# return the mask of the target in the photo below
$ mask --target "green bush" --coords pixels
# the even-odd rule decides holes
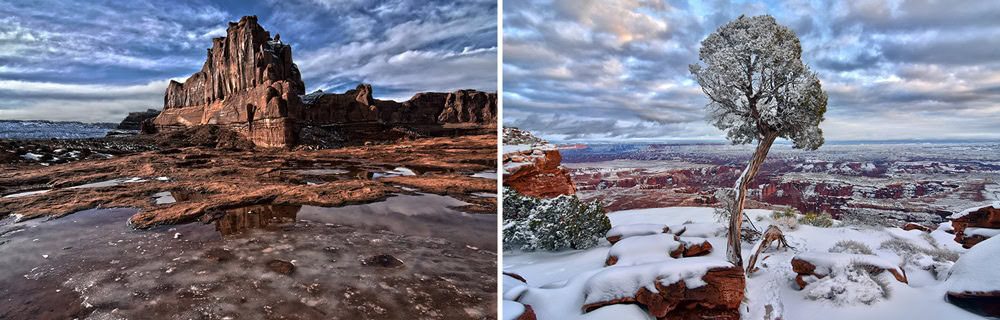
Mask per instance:
[[[541,199],[523,195],[506,186],[503,191],[503,244],[505,250],[517,249],[526,250],[556,250],[565,248],[583,249],[595,246],[611,227],[610,222],[603,207],[598,202],[590,203],[581,201],[575,196],[561,196],[551,199]]]
[[[799,219],[799,223],[819,227],[832,227],[834,223],[832,216],[827,212],[825,211],[821,214],[817,214],[812,212],[805,215]]]

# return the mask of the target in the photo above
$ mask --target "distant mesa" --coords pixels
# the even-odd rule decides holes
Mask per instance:
[[[239,133],[260,147],[287,147],[297,144],[301,130],[304,126],[347,124],[378,124],[435,127],[443,127],[456,124],[496,128],[497,94],[473,90],[461,90],[449,93],[430,92],[417,94],[405,102],[373,99],[371,84],[362,84],[340,95],[319,91],[306,95],[300,71],[292,59],[292,47],[282,43],[277,35],[272,39],[269,33],[258,24],[256,16],[245,16],[238,23],[230,22],[225,37],[214,38],[202,70],[192,75],[184,83],[170,81],[165,93],[163,111],[151,121],[151,127],[142,131],[171,131],[199,125],[220,125]]]
[[[155,109],[147,109],[149,110],[138,112],[130,112],[126,118],[115,128],[118,130],[140,130],[143,122],[149,119],[154,118],[160,114],[160,111]]]

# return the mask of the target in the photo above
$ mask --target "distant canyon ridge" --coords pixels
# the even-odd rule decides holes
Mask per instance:
[[[279,34],[271,39],[270,33],[258,24],[256,16],[245,16],[237,23],[230,22],[225,37],[214,38],[202,70],[192,75],[183,83],[171,81],[166,89],[162,113],[142,124],[143,131],[148,132],[176,130],[199,125],[218,125],[234,131],[261,147],[288,147],[298,144],[304,128],[344,125],[400,125],[416,131],[440,132],[444,129],[495,128],[497,116],[497,94],[468,89],[447,93],[434,92],[418,93],[406,102],[374,99],[371,84],[360,84],[354,89],[340,94],[317,92],[306,94],[300,71],[292,59],[292,47],[281,42]]]

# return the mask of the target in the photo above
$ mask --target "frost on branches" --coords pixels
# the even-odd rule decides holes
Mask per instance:
[[[510,188],[504,186],[503,195],[503,242],[505,250],[517,249],[526,250],[556,250],[565,248],[583,249],[595,246],[611,227],[603,207],[598,203],[589,203],[581,201],[576,197],[563,195],[552,199],[543,199],[525,196]]]
[[[793,30],[778,24],[770,14],[748,18],[742,17],[724,25],[701,42],[699,58],[706,65],[690,64],[690,70],[710,101],[707,106],[713,125],[727,133],[729,139],[735,144],[746,144],[762,140],[768,132],[774,131],[778,137],[792,140],[795,148],[814,150],[823,144],[822,130],[818,127],[826,111],[827,95],[822,89],[817,74],[801,61],[802,48]]]
[[[764,15],[749,18],[743,16],[722,26],[702,41],[699,56],[704,65],[696,64],[690,65],[690,71],[710,101],[706,106],[711,124],[727,133],[727,138],[735,144],[757,143],[757,148],[735,187],[737,191],[730,208],[730,233],[727,240],[727,259],[734,264],[743,266],[739,240],[747,188],[761,167],[774,140],[779,137],[792,140],[794,148],[814,150],[823,144],[822,130],[818,126],[826,112],[827,94],[822,90],[818,76],[801,61],[802,47],[793,30],[778,24],[772,16]]]

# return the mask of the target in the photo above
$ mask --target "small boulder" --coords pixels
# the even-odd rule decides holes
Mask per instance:
[[[362,264],[366,266],[386,268],[394,268],[403,265],[402,261],[391,255],[386,254],[382,254],[367,258],[362,260]]]
[[[275,272],[281,274],[285,275],[289,275],[294,272],[295,266],[291,263],[286,261],[280,260],[270,260],[267,264],[270,269]]]

